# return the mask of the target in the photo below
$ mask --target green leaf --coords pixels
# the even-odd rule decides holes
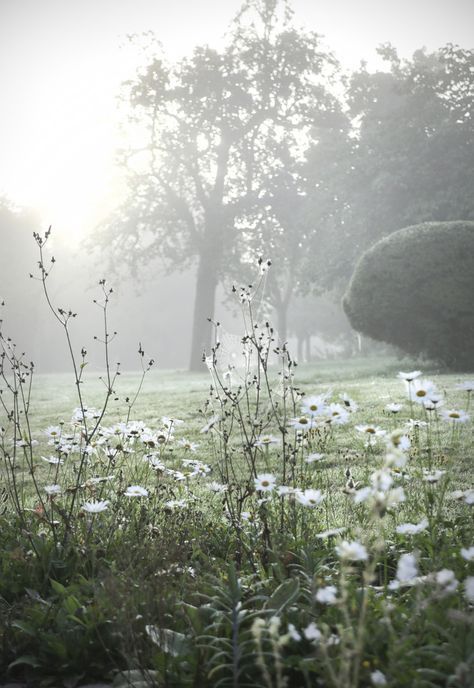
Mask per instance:
[[[197,634],[201,634],[203,631],[203,621],[200,613],[200,609],[193,605],[187,603],[183,603],[182,606],[186,613],[189,619],[193,629]]]
[[[290,578],[280,584],[272,594],[264,605],[265,609],[273,612],[273,615],[277,616],[288,606],[297,599],[300,588],[298,580],[293,578]]]
[[[212,617],[213,611],[210,607],[206,606],[197,607],[187,603],[182,603],[180,606],[184,609],[196,634],[202,634],[206,625],[210,623]]]
[[[25,622],[24,622],[20,620],[16,620],[12,623],[12,627],[20,630],[24,633],[30,636],[35,637],[37,636],[37,630],[32,627]]]
[[[68,613],[70,615],[75,615],[75,614],[80,607],[80,604],[76,597],[72,596],[69,596],[64,599],[63,604],[63,605],[65,609]]]
[[[34,668],[40,668],[41,664],[37,657],[30,655],[23,655],[15,660],[9,664],[8,668],[10,669],[20,665],[26,665],[30,666]]]
[[[67,591],[66,590],[65,586],[64,586],[58,582],[50,578],[50,582],[53,589],[57,594],[61,596],[65,595]]]

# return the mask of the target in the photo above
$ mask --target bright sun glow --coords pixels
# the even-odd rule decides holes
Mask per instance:
[[[169,3],[164,0],[84,0],[68,3],[61,0],[13,0],[0,2],[0,80],[4,105],[0,114],[0,193],[16,203],[38,211],[45,225],[52,224],[57,232],[74,242],[97,225],[122,200],[124,190],[123,173],[114,163],[117,150],[126,143],[120,138],[117,102],[121,82],[132,77],[140,60],[135,50],[126,46],[125,34],[152,31],[163,41],[165,53],[173,60],[190,52],[199,43],[221,44],[224,30],[241,5],[241,0],[203,0],[199,3],[183,0]],[[294,0],[297,22],[324,34],[343,64],[356,68],[361,57],[372,60],[377,43],[392,40],[406,55],[424,43],[433,48],[450,40],[465,45],[470,31],[472,12],[465,0],[455,0],[434,4],[429,0],[400,0],[383,11],[376,0],[317,2]],[[431,23],[420,32],[420,17],[431,17]]]
[[[119,145],[118,117],[114,97],[119,89],[126,65],[118,64],[114,70],[107,63],[99,67],[105,78],[90,81],[90,72],[78,63],[51,75],[46,75],[36,87],[33,97],[35,110],[32,126],[24,126],[20,144],[16,143],[16,150],[9,168],[9,192],[18,203],[36,208],[45,224],[49,225],[75,243],[118,203],[122,187],[120,170],[114,166],[115,153]]]

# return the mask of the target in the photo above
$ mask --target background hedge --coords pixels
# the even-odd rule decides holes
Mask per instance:
[[[343,307],[354,329],[374,339],[390,343],[411,354],[422,354],[440,361],[455,370],[474,371],[474,222],[451,222],[426,223],[401,229],[373,245],[359,260],[343,300]]]

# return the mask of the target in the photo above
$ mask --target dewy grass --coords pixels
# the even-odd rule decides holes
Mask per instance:
[[[109,365],[107,307],[111,292],[101,280],[99,306],[104,312],[104,370],[101,375],[87,374],[87,351],[77,356],[67,328],[73,313],[53,310],[72,356],[72,375],[37,376],[2,332],[2,395],[0,546],[0,674],[36,685],[70,685],[108,679],[116,685],[195,686],[323,686],[353,688],[371,685],[410,686],[468,686],[474,671],[474,529],[473,434],[468,409],[473,380],[414,369],[411,379],[397,379],[400,365],[390,358],[297,366],[286,347],[278,347],[271,326],[255,317],[258,291],[239,291],[243,311],[242,356],[233,366],[221,367],[219,333],[206,360],[210,376],[154,371],[139,346],[140,373],[125,374]],[[49,301],[44,238],[36,236],[40,252],[40,282]],[[414,389],[426,389],[424,403],[415,401]]]

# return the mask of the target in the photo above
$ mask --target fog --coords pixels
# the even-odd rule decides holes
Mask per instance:
[[[93,337],[104,340],[103,310],[93,300],[102,302],[102,292],[99,281],[105,277],[107,288],[112,288],[108,310],[109,334],[117,333],[110,344],[111,362],[120,362],[122,369],[132,371],[140,369],[139,344],[144,349],[147,360],[152,358],[159,369],[184,369],[188,366],[191,350],[191,328],[195,283],[195,268],[168,274],[163,266],[154,266],[135,277],[113,274],[109,277],[98,260],[80,248],[73,249],[54,235],[54,230],[44,253],[56,259],[47,281],[48,292],[55,307],[73,311],[77,315],[69,324],[76,355],[85,347],[90,370],[102,371],[104,367],[104,346]],[[25,353],[25,361],[34,361],[37,373],[69,372],[71,363],[63,328],[55,319],[46,301],[38,267],[39,253],[32,233],[38,229],[39,220],[33,216],[4,209],[0,214],[0,227],[3,249],[0,255],[1,292],[0,297],[4,304],[1,309],[2,332],[16,343],[18,350]],[[358,343],[339,304],[327,299],[317,297],[296,303],[290,336],[291,348],[295,356],[300,352],[300,359],[342,356]],[[240,349],[239,342],[244,333],[239,301],[222,285],[218,291],[215,319],[220,323],[220,333],[226,335],[229,352]],[[312,355],[308,350],[308,320],[312,339]],[[308,302],[311,303],[311,319],[308,312]]]
[[[74,312],[69,326],[76,354],[85,347],[90,369],[103,369],[103,316],[100,279],[112,290],[108,314],[111,360],[132,371],[140,367],[139,346],[161,367],[203,370],[202,352],[210,353],[214,335],[208,319],[221,324],[229,354],[238,351],[245,327],[239,312],[239,288],[261,283],[258,301],[261,317],[274,323],[276,344],[287,342],[299,362],[392,351],[388,345],[373,342],[352,330],[341,303],[359,258],[378,241],[404,227],[424,222],[474,221],[474,179],[472,5],[462,0],[452,3],[381,3],[348,3],[294,2],[295,17],[288,17],[283,1],[251,0],[237,16],[241,3],[201,3],[197,14],[195,3],[130,2],[104,3],[99,13],[96,3],[33,3],[22,0],[1,5],[2,54],[14,68],[0,67],[0,79],[12,110],[4,116],[0,145],[4,153],[0,171],[0,293],[4,336],[10,336],[41,373],[67,371],[71,363],[62,329],[49,308],[38,269],[38,248],[31,234],[53,228],[44,251],[48,292],[53,308]]]

